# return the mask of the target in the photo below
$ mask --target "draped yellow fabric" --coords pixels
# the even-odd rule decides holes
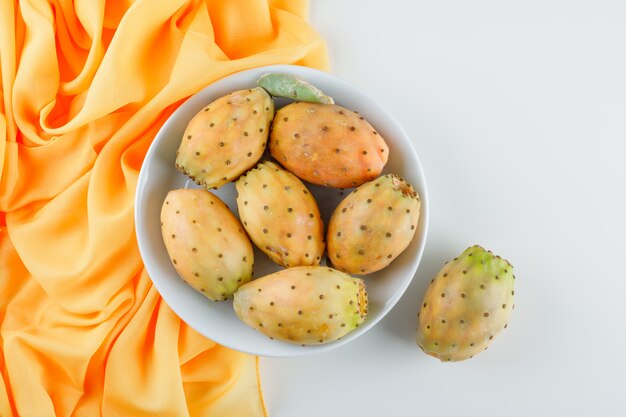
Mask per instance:
[[[233,72],[262,65],[289,63],[327,68],[325,44],[306,22],[307,1],[268,0],[114,0],[24,0],[17,3],[1,0],[0,5],[0,370],[0,416],[183,416],[232,417],[265,415],[258,378],[257,358],[218,346],[186,326],[161,299],[143,268],[134,235],[133,200],[141,161],[160,126],[183,100],[211,82]]]

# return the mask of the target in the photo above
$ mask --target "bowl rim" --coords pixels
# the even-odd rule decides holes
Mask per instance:
[[[308,74],[326,77],[342,87],[353,90],[373,101],[373,98],[340,77],[314,68],[296,65],[268,65],[256,67],[235,72],[215,80],[182,101],[178,107],[166,120],[155,135],[143,160],[136,185],[134,203],[134,219],[136,239],[142,262],[148,276],[162,299],[181,320],[196,331],[216,343],[228,348],[241,352],[266,357],[291,357],[306,356],[326,352],[344,345],[364,334],[381,321],[395,306],[404,294],[415,277],[427,242],[429,227],[429,202],[427,182],[423,167],[411,138],[402,126],[389,110],[376,100],[376,107],[383,113],[382,117],[394,125],[402,135],[416,163],[413,167],[421,183],[420,198],[421,202],[420,213],[420,222],[423,229],[421,240],[415,257],[409,272],[410,277],[403,280],[377,316],[367,320],[359,327],[338,340],[320,345],[308,346],[304,348],[297,345],[292,345],[299,348],[288,355],[283,354],[261,353],[239,346],[233,346],[219,335],[208,335],[201,329],[188,322],[182,309],[178,304],[170,302],[160,282],[152,278],[151,270],[152,266],[144,260],[148,257],[149,249],[143,237],[144,221],[141,215],[144,204],[143,191],[148,182],[148,161],[152,160],[166,131],[173,122],[185,112],[185,104],[197,96],[203,94],[216,83],[241,76],[246,73],[283,72],[297,75],[306,79]]]

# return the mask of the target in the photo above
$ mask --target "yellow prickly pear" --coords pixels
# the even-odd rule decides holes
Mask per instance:
[[[313,196],[298,178],[270,161],[266,161],[249,171],[235,183],[238,192],[237,203],[240,217],[246,230],[254,243],[275,262],[286,267],[305,265],[319,265],[324,249],[324,228],[317,204]]]
[[[472,246],[464,251],[461,255],[445,265],[433,279],[425,295],[418,316],[419,320],[417,343],[424,352],[443,361],[460,361],[470,358],[486,349],[496,335],[506,327],[513,307],[514,283],[513,265],[479,246]]]
[[[234,308],[238,317],[249,326],[272,338],[288,342],[306,345],[327,343],[338,339],[356,328],[365,320],[368,305],[366,289],[363,281],[336,270],[320,266],[304,266],[287,269],[260,278],[240,287],[234,297]]]
[[[164,242],[168,253],[177,272],[184,281],[213,301],[223,301],[230,297],[238,287],[251,280],[254,260],[252,246],[241,224],[220,199],[208,191],[193,189],[171,190],[166,197],[161,210],[161,225]]]
[[[265,150],[269,131],[269,126],[274,114],[273,100],[264,89],[257,87],[252,89],[237,91],[216,100],[205,107],[191,120],[184,134],[179,148],[177,152],[176,167],[189,176],[197,183],[206,189],[217,188],[235,179],[258,162]]]

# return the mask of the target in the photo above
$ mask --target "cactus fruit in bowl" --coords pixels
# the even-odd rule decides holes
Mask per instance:
[[[282,165],[300,178],[314,184],[339,188],[346,188],[358,186],[379,176],[388,159],[389,151],[388,145],[378,132],[358,113],[333,104],[325,104],[298,102],[285,106],[277,112],[273,122],[269,145],[272,156]]]
[[[306,265],[318,265],[324,252],[324,227],[317,204],[313,196],[301,181],[294,175],[269,160],[259,164],[236,181],[237,204],[241,220],[252,241],[277,264],[286,267]]]
[[[299,101],[327,104],[334,104],[334,100],[329,96],[323,93],[320,89],[309,83],[302,78],[291,74],[273,73],[265,73],[257,81],[257,85],[265,89],[271,96],[288,98]]]
[[[223,301],[229,298],[239,286],[251,280],[254,260],[252,246],[241,224],[220,199],[208,191],[195,189],[180,189],[169,191],[161,208],[161,226],[164,243],[175,269],[184,281],[213,301]]]
[[[337,340],[359,326],[367,316],[368,300],[365,285],[362,280],[331,268],[319,266],[302,266],[280,271],[255,280],[239,288],[234,297],[234,308],[237,316],[249,326],[272,338],[296,344],[306,345],[327,343]]]
[[[183,135],[176,157],[176,167],[190,177],[205,189],[216,188],[234,180],[257,163],[265,151],[271,121],[274,114],[274,107],[272,99],[264,89],[256,87],[251,89],[236,91],[220,98],[207,105],[191,119]]]
[[[419,322],[417,336],[417,343],[424,352],[443,361],[460,361],[471,358],[486,349],[491,342],[507,325],[511,312],[514,307],[514,274],[512,265],[506,260],[478,246],[471,246],[452,261],[446,263],[432,281],[426,292],[418,314]]]
[[[425,246],[428,231],[428,198],[425,178],[411,139],[398,122],[381,104],[361,89],[329,73],[300,66],[266,66],[244,71],[217,80],[179,105],[157,133],[140,169],[135,200],[135,233],[147,273],[164,300],[181,319],[201,334],[223,346],[262,357],[294,357],[326,352],[346,344],[362,335],[385,317],[402,296],[414,277]],[[350,192],[332,187],[357,187],[380,176],[383,165],[386,174],[392,172],[406,178],[420,195],[419,221],[412,242],[393,263],[363,278],[367,286],[368,312],[366,317],[357,273],[333,272],[344,278],[354,291],[335,294],[317,293],[317,299],[308,299],[298,291],[295,301],[327,315],[316,318],[312,315],[282,322],[274,330],[284,332],[291,327],[295,335],[284,333],[285,341],[273,340],[240,320],[230,302],[212,302],[200,291],[211,289],[212,299],[222,300],[231,294],[239,284],[240,293],[244,296],[244,287],[266,279],[251,281],[253,260],[254,276],[268,276],[288,265],[288,268],[278,273],[284,279],[295,280],[299,268],[314,268],[316,273],[330,274],[325,257],[328,236],[321,223],[327,226],[333,211]],[[168,212],[169,220],[159,218],[166,197],[171,190],[204,188],[208,198],[219,197],[235,216],[248,224],[238,224],[217,213],[210,200],[196,206],[183,205],[199,215],[190,219],[191,225],[179,223],[184,210]],[[263,175],[270,174],[265,190],[272,194],[247,189],[238,196],[237,178],[253,178],[261,174],[254,167],[269,167],[258,162],[268,159],[273,110],[284,109],[288,122],[281,118],[273,126],[294,142],[277,142],[272,161],[278,171],[263,170]],[[302,198],[305,188],[318,205],[319,216],[308,208],[312,203],[295,199],[284,189],[287,176],[302,183]],[[260,250],[259,252],[248,235],[262,234],[277,250],[290,256],[278,261],[280,266]],[[294,225],[289,217],[269,216],[266,235],[260,220],[274,205],[286,214],[298,214]],[[299,320],[319,320],[311,333],[297,334]],[[286,164],[276,149],[295,152],[295,165]],[[261,206],[262,214],[248,212],[251,201],[267,199]],[[305,143],[295,135],[319,127]],[[292,112],[297,123],[289,127],[291,110],[303,110],[300,119],[297,111]],[[312,279],[308,284],[322,285],[333,280]],[[202,233],[191,220],[202,220]],[[318,305],[323,294],[328,307]],[[230,236],[238,240],[222,241],[223,237]],[[176,232],[169,232],[169,227],[175,224]],[[331,96],[341,107],[331,104]],[[268,136],[253,136],[254,131]],[[271,311],[265,312],[272,323]],[[317,124],[317,117],[322,117],[322,124]],[[354,310],[341,309],[345,304]],[[335,322],[339,316],[347,321]],[[278,290],[266,293],[283,294]],[[243,258],[250,264],[247,270]]]
[[[329,222],[327,234],[328,257],[334,267],[345,272],[357,274],[369,274],[380,270],[388,265],[406,249],[412,240],[416,231],[420,214],[421,200],[411,185],[396,175],[389,174],[364,184],[349,194],[335,209]]]

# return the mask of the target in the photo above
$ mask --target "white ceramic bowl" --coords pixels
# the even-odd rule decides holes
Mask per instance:
[[[135,212],[136,231],[140,252],[148,273],[161,296],[180,318],[200,333],[220,344],[240,351],[263,356],[284,357],[307,355],[330,350],[350,342],[370,329],[386,315],[402,296],[416,272],[425,244],[428,225],[428,198],[426,184],[421,164],[408,136],[391,114],[361,91],[333,75],[309,68],[297,66],[267,66],[244,71],[226,77],[208,86],[190,98],[176,110],[159,131],[150,147],[142,166],[136,191]],[[218,303],[212,302],[183,282],[173,268],[162,239],[160,225],[160,210],[168,190],[198,187],[174,167],[176,152],[185,129],[191,118],[210,102],[232,91],[253,87],[259,76],[269,71],[299,75],[333,97],[338,105],[360,112],[387,141],[390,149],[389,160],[383,173],[397,173],[410,182],[421,197],[421,213],[416,234],[410,246],[388,267],[376,273],[364,276],[369,298],[369,311],[367,319],[361,326],[337,341],[325,344],[305,347],[270,339],[241,322],[234,313],[231,301]],[[349,192],[307,184],[317,200],[326,225],[334,208]],[[255,249],[255,278],[282,269],[261,252]],[[237,214],[235,186],[231,183],[213,191]],[[284,104],[278,101],[277,108]]]

